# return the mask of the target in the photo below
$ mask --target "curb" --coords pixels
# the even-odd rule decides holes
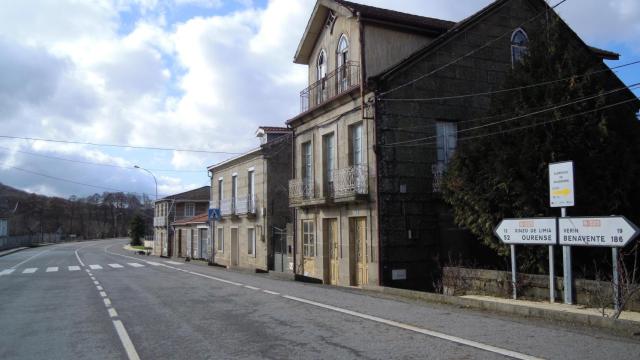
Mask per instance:
[[[18,252],[24,250],[29,249],[29,247],[19,247],[21,248],[16,248],[8,250],[5,252],[0,253],[0,257],[1,257],[12,254],[16,252]]]
[[[536,308],[522,305],[508,304],[452,296],[401,289],[377,286],[364,286],[362,289],[369,292],[374,292],[402,297],[408,299],[443,304],[452,305],[465,308],[484,310],[504,314],[520,316],[527,318],[535,318],[568,323],[585,325],[598,328],[603,329],[616,334],[637,339],[640,334],[640,323],[628,320],[614,319],[592,315],[572,313],[547,309]]]

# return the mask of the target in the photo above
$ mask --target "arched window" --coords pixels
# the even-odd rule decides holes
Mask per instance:
[[[326,97],[326,90],[327,90],[326,86],[327,66],[327,59],[325,51],[321,50],[317,60],[317,79],[319,83],[315,91],[317,92],[316,97],[316,104],[321,104]]]
[[[350,79],[349,74],[348,61],[349,43],[347,37],[343,34],[340,38],[338,43],[337,52],[337,62],[338,88],[338,92],[342,92],[349,87]]]
[[[514,31],[511,38],[511,46],[512,66],[519,62],[521,63],[528,51],[529,40],[527,35],[524,30],[519,28]]]

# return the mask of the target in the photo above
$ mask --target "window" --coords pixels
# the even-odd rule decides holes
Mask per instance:
[[[305,185],[310,186],[313,180],[313,173],[312,164],[313,160],[312,157],[312,153],[311,142],[307,142],[302,144],[302,178]]]
[[[436,124],[436,134],[437,138],[436,142],[437,148],[437,160],[438,164],[445,166],[449,163],[457,146],[457,124],[454,122],[437,121]]]
[[[303,220],[303,257],[315,257],[315,225],[313,221],[307,220]]]
[[[512,34],[511,41],[511,50],[512,64],[514,67],[516,63],[522,63],[525,56],[528,52],[528,46],[529,40],[527,34],[522,29],[518,29]]]
[[[222,178],[221,177],[218,181],[218,208],[221,208],[221,203],[223,199],[223,187],[224,183]]]
[[[320,83],[316,88],[316,94],[317,98],[316,104],[322,103],[326,97],[327,83],[326,85],[327,65],[327,61],[325,51],[321,50],[318,56],[316,72],[317,79]]]
[[[248,228],[247,231],[247,254],[252,256],[255,257],[256,255],[256,248],[255,250],[256,245],[255,230],[254,228]]]
[[[255,183],[254,185],[255,177],[255,171],[251,170],[249,171],[248,172],[248,194],[250,201],[253,199],[254,195],[254,189]]]
[[[236,208],[237,210],[237,174],[234,174],[232,177],[232,210],[234,213]]]
[[[346,90],[349,86],[349,75],[347,67],[348,60],[349,44],[347,38],[343,33],[339,40],[337,51],[337,58],[338,82],[338,91],[341,92]]]
[[[186,217],[191,217],[195,216],[195,204],[193,203],[187,203],[185,204],[184,215]]]
[[[217,240],[216,238],[217,244],[217,250],[220,252],[224,252],[224,228],[222,227],[218,227],[217,230]]]
[[[323,147],[324,169],[324,184],[329,186],[329,183],[333,181],[333,176],[335,167],[334,142],[334,133],[331,133],[323,136]]]
[[[362,165],[363,161],[363,151],[362,147],[363,143],[362,134],[362,122],[357,124],[350,127],[351,148],[350,161],[352,166]]]

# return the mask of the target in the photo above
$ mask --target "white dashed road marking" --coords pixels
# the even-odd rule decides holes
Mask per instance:
[[[162,264],[155,262],[150,261],[146,261],[147,264],[154,266],[158,266],[162,265]]]
[[[101,297],[106,298],[107,296],[106,292],[102,291],[98,292],[100,293]]]
[[[113,263],[115,264],[108,264],[110,267],[115,268],[123,268],[123,266],[119,264]]]
[[[103,287],[98,285],[97,287],[96,285],[97,290],[101,291],[104,290]]]
[[[7,269],[0,272],[0,276],[4,275],[8,275],[14,272],[16,270],[14,269]]]
[[[94,270],[103,269],[102,266],[98,265],[89,265],[90,269]]]
[[[272,291],[267,290],[263,290],[263,292],[268,294],[275,295],[280,295],[280,293]]]
[[[108,310],[110,317],[117,317],[118,315],[115,309],[113,308],[109,308]]]
[[[110,299],[106,298],[103,299],[105,306],[111,306],[111,302]]]
[[[78,266],[68,266],[68,270],[71,271],[79,271],[80,269],[80,267]]]
[[[252,290],[260,290],[259,288],[247,285],[244,285],[244,287]]]
[[[22,273],[25,274],[30,274],[34,273],[39,269],[37,268],[29,268],[25,269]]]
[[[182,265],[183,263],[172,261],[166,261],[164,262],[170,264],[175,265]]]
[[[144,267],[144,265],[137,263],[129,263],[127,264],[133,267]]]
[[[48,267],[46,270],[46,272],[56,272],[58,271],[58,267]]]

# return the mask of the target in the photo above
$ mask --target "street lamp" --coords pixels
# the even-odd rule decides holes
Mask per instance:
[[[158,190],[157,180],[154,174],[149,170],[145,168],[141,167],[137,165],[134,165],[134,168],[143,170],[150,174],[153,178],[155,183],[155,199],[157,202],[158,198],[158,193],[157,188]]]

